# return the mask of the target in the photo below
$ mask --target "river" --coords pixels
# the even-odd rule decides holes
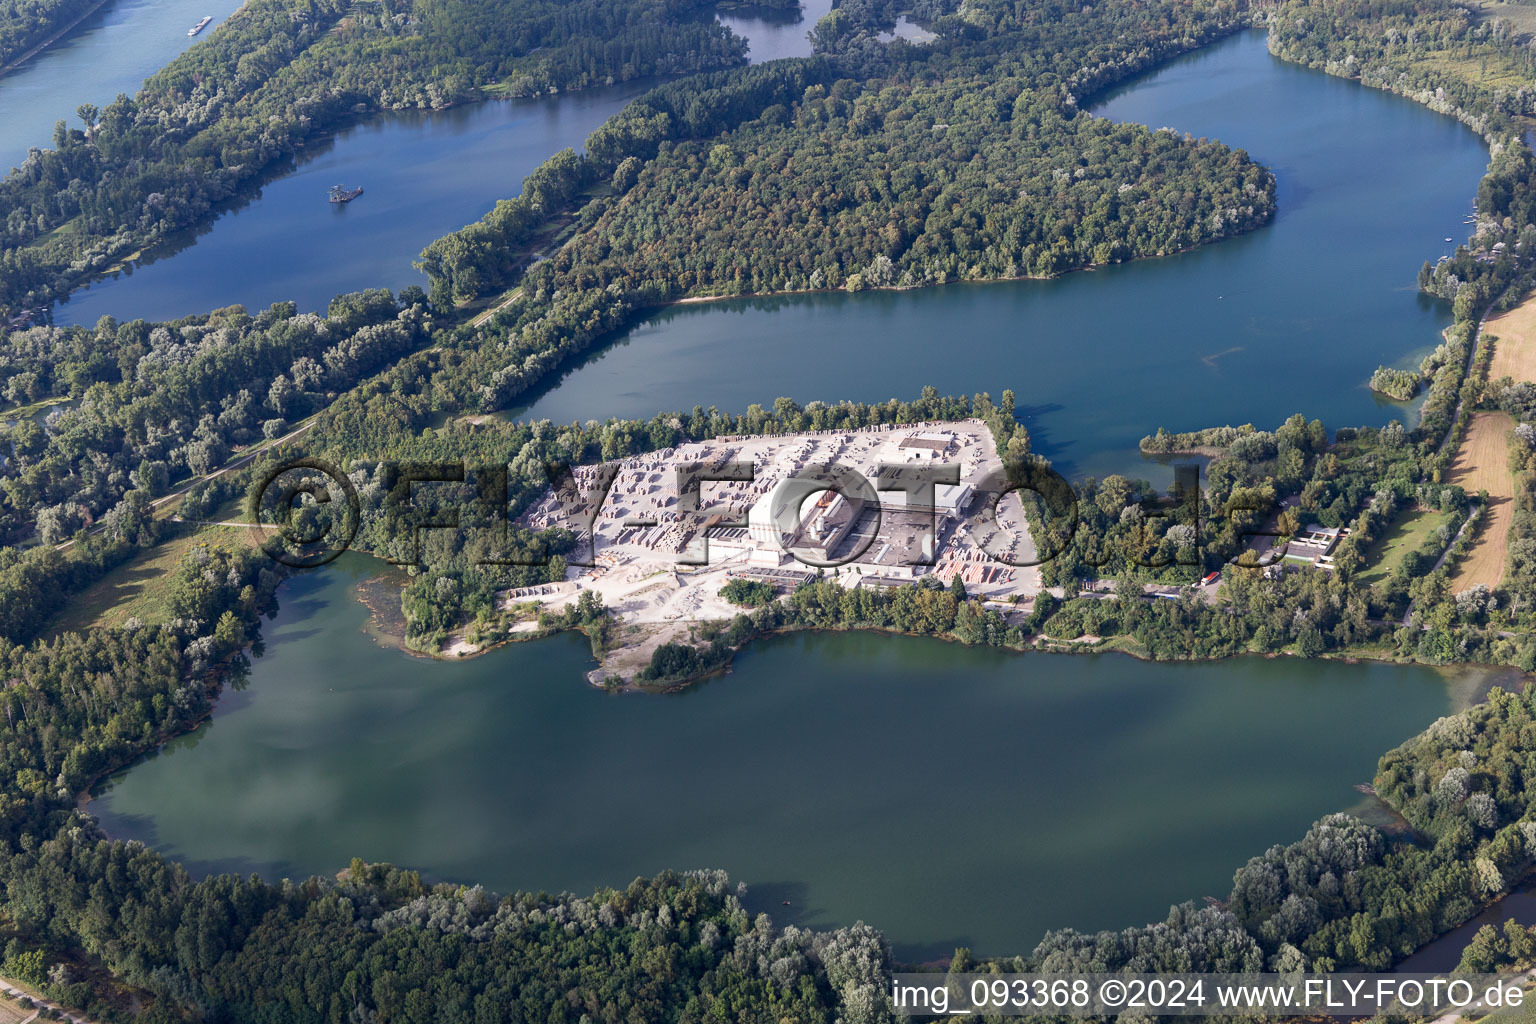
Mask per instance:
[[[584,360],[518,413],[563,422],[713,405],[732,412],[785,395],[804,400],[913,398],[925,383],[946,394],[1011,389],[1038,448],[1072,475],[1146,469],[1135,451],[1138,439],[1162,425],[1174,431],[1249,421],[1270,429],[1298,410],[1333,427],[1414,418],[1414,408],[1376,399],[1365,384],[1378,364],[1408,366],[1437,343],[1450,309],[1416,294],[1415,276],[1422,262],[1451,250],[1442,238],[1460,238],[1488,154],[1480,138],[1460,124],[1406,100],[1272,58],[1260,32],[1249,32],[1173,62],[1101,97],[1092,108],[1098,115],[1222,139],[1275,169],[1279,212],[1272,224],[1238,238],[1168,258],[1141,261],[1047,281],[954,285],[920,290],[823,294],[670,307]]]
[[[23,65],[0,78],[0,173],[24,161],[30,147],[50,147],[55,122],[62,118],[79,127],[75,110],[86,101],[103,107],[120,94],[134,95],[145,80],[190,46],[208,37],[217,26],[240,6],[241,0],[109,0],[68,34]],[[206,15],[215,19],[198,37],[188,37],[186,32]]]
[[[419,867],[434,879],[484,883],[491,888],[589,891],[666,868],[722,867],[749,884],[752,906],[783,922],[825,926],[865,920],[885,930],[903,957],[945,956],[961,943],[988,954],[1028,952],[1048,927],[1117,927],[1161,918],[1172,902],[1227,894],[1234,869],[1272,844],[1298,839],[1319,815],[1355,806],[1379,754],[1476,695],[1484,681],[1471,671],[1455,687],[1430,668],[1250,658],[1209,664],[1147,664],[1122,656],[1021,655],[920,639],[860,633],[797,634],[749,647],[729,675],[677,695],[606,694],[583,681],[593,662],[583,637],[567,635],[511,646],[462,662],[430,664],[369,640],[354,583],[379,564],[350,554],[334,567],[286,583],[246,688],[225,695],[210,723],[106,784],[92,807],[112,836],[139,838],[197,870],[257,871],[269,877],[335,873],[355,856]]]

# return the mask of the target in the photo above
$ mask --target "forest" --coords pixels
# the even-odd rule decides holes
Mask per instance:
[[[136,97],[120,96],[104,107],[82,104],[77,129],[59,120],[51,149],[31,151],[26,161],[0,183],[0,311],[41,307],[183,228],[202,222],[220,205],[283,166],[306,141],[367,116],[390,110],[445,107],[497,95],[524,96],[640,77],[713,69],[742,63],[745,44],[713,20],[696,16],[705,0],[496,0],[490,4],[445,0],[355,5],[334,0],[252,0],[203,40],[149,79]]]
[[[671,82],[642,97],[592,134],[584,156],[559,154],[527,179],[528,196],[502,202],[487,218],[429,246],[419,264],[431,277],[434,308],[518,286],[486,324],[454,331],[431,372],[433,396],[417,396],[425,379],[420,365],[400,366],[394,402],[482,412],[503,408],[644,310],[692,294],[726,294],[770,288],[857,288],[1047,273],[1209,242],[1263,223],[1273,210],[1273,176],[1237,151],[1160,132],[1112,126],[1078,112],[1074,90],[1096,89],[1165,57],[1229,33],[1242,25],[1244,6],[1219,2],[1174,8],[1167,23],[1128,3],[1058,11],[1054,21],[1020,20],[1009,5],[977,5],[974,15],[990,12],[986,27],[955,25],[945,47],[882,46],[858,31],[826,54]],[[552,216],[543,196],[571,196],[576,232],[552,257],[527,270],[527,244]],[[671,218],[689,202],[689,222]],[[904,156],[887,165],[883,147]]]
[[[1479,17],[1467,7],[1444,0],[1283,0],[1275,10],[1268,37],[1271,52],[1290,60],[1404,95],[1437,111],[1458,118],[1489,139],[1515,134],[1521,118],[1529,115],[1536,101],[1536,57],[1508,19]]]
[[[178,1022],[190,1014],[234,1021],[366,1019],[379,1021],[623,1019],[883,1022],[890,952],[877,932],[863,925],[823,932],[776,927],[741,908],[742,889],[718,872],[664,874],[586,896],[521,893],[498,897],[477,887],[426,884],[415,872],[356,861],[336,878],[270,882],[224,874],[197,881],[143,845],[107,841],[73,804],[72,791],[205,715],[212,689],[187,680],[231,657],[226,673],[238,676],[247,635],[272,600],[277,574],[239,552],[197,548],[177,572],[173,623],[69,635],[46,645],[0,647],[0,669],[23,684],[8,689],[0,750],[14,779],[0,832],[0,906],[11,925],[4,961],[51,997],[115,1020],[124,1010],[88,980],[96,963],[133,986],[148,1005],[138,1020]],[[1465,919],[1520,878],[1536,860],[1536,827],[1524,776],[1536,769],[1532,697],[1494,691],[1487,702],[1443,720],[1382,759],[1375,786],[1430,842],[1410,843],[1343,816],[1327,817],[1294,843],[1275,847],[1238,869],[1225,907],[1176,906],[1160,924],[1105,933],[1052,932],[1028,955],[982,963],[958,949],[951,970],[1136,970],[1377,969]],[[908,590],[892,595],[891,613],[938,628],[965,606],[953,590]],[[794,597],[786,614],[820,620],[837,588],[817,583]],[[1508,957],[1509,940],[1479,948]]]
[[[385,290],[360,293],[333,302],[326,316],[298,313],[290,302],[251,316],[238,306],[166,324],[101,322],[95,329],[39,327],[11,333],[0,343],[0,371],[6,389],[21,402],[39,395],[70,396],[77,403],[51,411],[43,423],[25,417],[0,430],[13,453],[0,486],[0,539],[13,543],[34,533],[46,544],[58,543],[105,516],[134,489],[156,498],[187,477],[204,475],[225,463],[234,448],[285,433],[359,381],[424,343],[432,324],[418,291],[399,302]]]
[[[583,234],[534,273],[529,288],[618,286],[662,297],[833,288],[908,287],[957,280],[1038,277],[1205,244],[1259,225],[1273,214],[1273,176],[1238,151],[1083,115],[1006,74],[1001,80],[950,79],[937,84],[834,81],[830,89],[811,87],[791,106],[766,109],[755,122],[702,143],[679,144],[646,165],[632,188]]]
[[[617,287],[657,302],[689,296],[840,288],[909,287],[963,280],[1038,277],[1187,248],[1251,229],[1267,220],[1274,210],[1273,175],[1227,147],[1089,117],[1008,74],[929,81],[819,82],[813,66],[803,93],[765,106],[753,121],[704,141],[676,143],[634,171],[615,167],[612,198],[582,211],[593,223],[532,274],[525,287],[537,291]],[[505,253],[508,233],[500,210],[462,242],[451,236],[423,254],[437,301],[469,299],[509,281],[506,271],[474,253]],[[440,251],[450,244],[471,250],[446,260]],[[546,194],[531,177],[523,196]]]
[[[526,282],[526,292],[617,287],[647,305],[692,295],[923,285],[953,280],[1055,275],[1071,269],[1175,251],[1252,229],[1273,215],[1273,175],[1227,147],[1084,116],[1072,90],[1097,85],[1060,66],[1080,56],[1120,61],[1135,71],[1140,56],[1095,53],[1106,35],[1135,17],[1124,5],[1100,5],[1090,13],[1061,11],[1048,42],[1001,14],[979,42],[960,41],[949,51],[894,56],[841,41],[824,46],[823,56],[671,84],[643,97],[589,139],[586,159],[561,155],[566,198],[601,180],[609,187],[581,208],[580,232]],[[520,267],[506,258],[536,226],[530,211],[550,208],[536,199],[534,176],[519,199],[507,201],[481,222],[429,246],[420,264],[433,279],[433,302],[464,301],[515,282]],[[1212,4],[1186,12],[1184,31],[1207,40],[1235,28],[1236,9]],[[1156,41],[1169,49],[1184,44],[1165,29]]]
[[[872,42],[894,6],[851,2],[819,34],[816,58],[741,69],[742,46],[687,3],[406,2],[362,6],[257,0],[130,97],[86,110],[0,186],[0,308],[41,304],[211,209],[318,132],[382,109],[429,107],[655,73],[709,71],[660,86],[593,134],[583,154],[557,154],[483,222],[447,236],[423,253],[433,294],[370,292],[338,299],[323,316],[232,308],[171,322],[15,330],[0,336],[0,392],[19,408],[59,401],[6,427],[0,508],[0,702],[0,915],[6,922],[2,968],[105,1021],[127,1017],[125,990],[98,983],[110,971],[147,1007],[140,1021],[881,1021],[889,950],[871,927],[807,932],[750,916],[723,874],[663,875],[589,895],[489,894],[475,887],[431,885],[409,870],[355,862],[337,877],[275,882],[225,875],[198,881],[154,851],[102,837],[77,794],[205,718],[219,685],[238,685],[283,573],[247,548],[194,545],[167,578],[168,619],[63,634],[49,627],[69,596],[163,536],[148,503],[254,444],[311,423],[302,443],[193,489],[182,512],[211,516],[278,460],[301,450],[343,463],[364,501],[359,547],[399,555],[387,461],[460,461],[507,468],[507,507],[520,511],[549,481],[549,466],[609,460],[705,437],[981,416],[1012,471],[1040,466],[1008,394],[895,401],[666,411],[647,421],[520,424],[474,415],[504,408],[643,309],[689,294],[869,287],[1046,274],[1200,244],[1260,224],[1274,212],[1273,177],[1238,150],[1086,117],[1078,104],[1113,81],[1248,24],[1247,5],[989,0],[924,6],[940,41],[928,49]],[[1021,649],[1091,633],[1145,657],[1358,654],[1431,662],[1482,661],[1536,669],[1536,428],[1515,431],[1510,457],[1522,468],[1508,578],[1498,589],[1452,593],[1441,536],[1377,584],[1359,581],[1374,542],[1410,509],[1465,522],[1482,502],[1443,480],[1470,409],[1498,407],[1536,421],[1536,391],[1479,377],[1476,322],[1529,285],[1536,158],[1506,132],[1529,98],[1481,76],[1526,55],[1515,39],[1449,5],[1285,0],[1271,30],[1276,53],[1398,90],[1462,117],[1496,141],[1472,239],[1419,283],[1451,304],[1455,323],[1416,376],[1428,392],[1420,425],[1359,428],[1306,419],[1147,438],[1146,450],[1210,449],[1203,513],[1121,475],[1079,482],[1080,524],[1048,571],[1068,592],[1009,618],[953,586],[871,594],[823,577],[778,602],[739,587],[740,616],[704,629],[704,645],[660,648],[647,678],[661,684],[715,669],[757,634],[796,628],[885,628]],[[1384,757],[1375,786],[1429,841],[1416,845],[1339,816],[1239,867],[1225,907],[1178,906],[1156,925],[1105,933],[1054,932],[1006,969],[1383,968],[1500,896],[1536,864],[1536,816],[1520,779],[1532,770],[1531,697],[1498,693]],[[575,538],[513,531],[507,543],[545,565],[478,568],[476,541],[436,542],[402,597],[416,645],[429,649],[466,623],[494,632],[497,588],[554,574]],[[1282,531],[1307,521],[1351,526],[1333,572],[1279,575],[1229,565],[1272,517]],[[1221,567],[1224,600],[1093,600],[1076,595],[1082,578],[1122,590]],[[523,289],[481,328],[462,324],[455,302]],[[530,271],[527,244],[566,216],[572,244]],[[543,628],[583,628],[601,645],[607,615],[591,602]],[[1519,935],[1483,938],[1473,957],[1509,960]]]
[[[72,795],[205,718],[220,684],[238,684],[262,615],[272,609],[280,574],[265,557],[241,545],[231,548],[192,547],[169,581],[172,619],[22,644],[0,640],[0,670],[8,680],[0,755],[8,784],[0,808],[0,905],[6,922],[3,970],[97,1019],[146,1021],[439,1021],[720,1020],[874,1021],[890,952],[877,932],[864,926],[821,932],[774,928],[766,917],[751,917],[722,873],[665,874],[587,897],[524,892],[503,897],[458,885],[427,885],[413,872],[355,862],[337,878],[266,883],[254,877],[216,876],[200,881],[143,845],[106,840]],[[93,985],[103,968],[129,986],[145,1007],[130,1015],[124,989]]]
[[[99,0],[3,0],[0,4],[0,72],[34,48],[45,42],[97,6]]]

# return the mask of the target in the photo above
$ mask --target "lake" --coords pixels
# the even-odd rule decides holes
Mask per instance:
[[[789,57],[809,56],[810,50],[807,35],[816,22],[832,10],[832,0],[802,0],[799,14],[789,14],[746,5],[718,12],[718,20],[749,41],[749,59],[754,63]]]
[[[728,675],[676,695],[608,694],[583,681],[593,663],[585,638],[570,634],[507,647],[461,662],[431,664],[369,640],[354,585],[380,564],[348,554],[334,566],[287,582],[246,688],[225,695],[210,723],[106,784],[91,807],[112,836],[139,838],[198,871],[257,871],[268,877],[335,874],[355,856],[417,867],[433,879],[483,883],[492,888],[589,891],[666,868],[720,867],[749,884],[751,906],[783,922],[828,926],[864,920],[884,930],[904,957],[945,956],[961,943],[989,955],[1029,952],[1047,927],[1113,928],[1161,918],[1172,902],[1227,894],[1234,869],[1272,844],[1298,839],[1318,816],[1355,806],[1380,754],[1479,693],[1485,680],[1469,671],[1455,687],[1430,668],[1253,658],[1202,664],[1145,664],[1126,657],[1022,654],[869,633],[800,633],[750,646]]]
[[[1030,656],[875,634],[796,634],[752,646],[727,676],[678,695],[608,695],[583,683],[592,662],[583,638],[560,636],[461,662],[430,665],[369,641],[353,586],[374,564],[354,556],[288,584],[246,688],[225,695],[211,723],[106,784],[94,808],[113,835],[140,838],[197,869],[332,874],[357,855],[497,888],[588,891],[665,868],[722,867],[752,886],[751,904],[785,922],[824,926],[864,919],[886,931],[903,957],[937,957],[964,943],[987,955],[1027,952],[1048,927],[1118,927],[1160,918],[1171,902],[1227,894],[1233,870],[1271,844],[1298,839],[1317,816],[1355,806],[1380,754],[1477,694],[1487,680],[1412,667],[1250,659],[1211,664],[1145,664],[1121,657]],[[912,397],[925,382],[947,392],[1015,388],[1039,447],[1078,473],[1136,465],[1135,439],[1161,424],[1177,429],[1230,421],[1272,425],[1297,408],[1338,423],[1377,422],[1412,411],[1373,400],[1363,385],[1372,368],[1432,347],[1449,311],[1415,295],[1414,272],[1461,231],[1487,152],[1470,130],[1397,98],[1273,60],[1250,33],[1146,75],[1100,100],[1099,114],[1188,130],[1247,147],[1279,174],[1281,211],[1273,226],[1190,254],[1039,282],[751,301],[672,309],[632,331],[536,400],[528,414],[566,420],[714,403],[731,410],[774,398]],[[277,256],[218,262],[220,240],[265,230],[238,226],[260,208],[317,238],[358,231],[359,249],[407,264],[414,251],[389,217],[371,228],[366,203],[416,182],[438,203],[436,176],[417,170],[386,186],[386,164],[430,166],[430,132],[449,150],[483,131],[484,154],[457,186],[481,204],[515,191],[526,134],[545,131],[541,160],[561,138],[582,139],[569,104],[608,102],[595,92],[522,107],[499,105],[357,128],[220,222],[190,250],[85,294],[73,310],[117,289],[113,315],[154,315],[156,274],[184,266],[202,291],[192,309],[276,298]],[[311,209],[307,191],[344,179],[370,190],[347,210]],[[296,259],[276,236],[250,250]],[[530,121],[492,141],[504,117]]]
[[[1450,309],[1416,294],[1419,265],[1451,250],[1442,238],[1461,238],[1488,151],[1470,129],[1404,99],[1278,60],[1267,53],[1262,33],[1248,32],[1150,72],[1103,96],[1092,107],[1099,116],[1177,129],[1245,148],[1277,174],[1279,211],[1273,223],[1247,235],[1191,252],[1042,281],[953,285],[923,290],[820,294],[670,307],[580,362],[516,414],[565,422],[712,405],[731,412],[784,395],[807,400],[914,398],[925,383],[946,394],[1012,389],[1038,449],[1071,475],[1153,471],[1136,453],[1138,439],[1163,425],[1173,431],[1248,421],[1271,429],[1297,410],[1336,426],[1416,420],[1416,408],[1376,399],[1365,385],[1378,364],[1409,366],[1438,342]]]
[[[1135,442],[1161,425],[1176,430],[1229,422],[1273,426],[1297,410],[1336,426],[1414,420],[1417,408],[1374,397],[1365,384],[1377,364],[1409,365],[1436,344],[1450,310],[1415,292],[1417,266],[1449,250],[1444,237],[1460,238],[1487,150],[1470,129],[1405,100],[1269,57],[1261,33],[1249,32],[1173,62],[1101,97],[1092,108],[1099,115],[1193,132],[1241,146],[1278,173],[1280,211],[1271,226],[1194,252],[1042,281],[955,285],[925,290],[738,300],[666,309],[580,362],[514,414],[567,422],[713,404],[732,411],[785,394],[801,400],[911,398],[926,383],[945,393],[1013,390],[1038,448],[1070,475],[1133,472],[1160,480],[1168,471],[1139,459]],[[58,308],[58,322],[92,324],[101,316],[171,318],[239,302],[254,310],[283,299],[317,310],[342,291],[425,283],[410,263],[429,241],[480,216],[553,151],[575,145],[646,86],[620,87],[381,119],[348,129],[312,147],[292,169],[126,273],[93,285]],[[732,14],[725,20],[749,37],[755,56],[803,53],[816,9],[798,23]],[[362,198],[339,209],[325,202],[325,190],[337,181],[366,187]],[[1081,359],[1086,342],[1104,357]]]
[[[428,284],[411,263],[431,241],[485,215],[499,199],[519,194],[524,177],[561,148],[583,146],[588,134],[656,82],[639,81],[538,99],[487,102],[441,112],[399,114],[359,124],[311,145],[294,167],[231,205],[215,220],[168,242],[166,247],[127,271],[78,290],[55,310],[56,323],[93,325],[100,317],[170,319],[241,302],[253,312],[279,301],[295,301],[301,310],[324,310],[335,295],[370,288]],[[335,183],[364,186],[364,194],[349,204],[329,204],[326,191]]]
[[[324,310],[335,295],[367,288],[425,286],[428,280],[411,266],[420,251],[437,238],[485,215],[498,200],[519,194],[525,176],[562,148],[582,148],[589,134],[657,81],[645,80],[528,100],[486,102],[446,111],[393,114],[349,128],[311,145],[292,166],[275,170],[266,184],[233,202],[213,221],[178,235],[126,271],[78,291],[55,309],[55,323],[93,325],[100,317],[170,319],[238,303],[254,311],[279,301],[295,301],[301,310]],[[722,20],[749,40],[754,61],[809,53],[806,33],[815,18],[795,22],[740,13]],[[332,206],[326,191],[336,183],[365,187],[365,193],[351,204]],[[818,16],[831,0],[811,0],[809,13]]]

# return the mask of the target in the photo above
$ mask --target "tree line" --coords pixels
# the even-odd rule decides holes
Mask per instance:
[[[35,47],[45,42],[96,6],[98,0],[3,0],[0,4],[0,69],[3,69]]]
[[[525,96],[653,75],[678,74],[742,63],[746,44],[712,19],[699,16],[704,0],[497,0],[485,4],[456,0],[397,0],[360,6],[338,0],[254,0],[145,83],[139,95],[79,107],[80,128],[58,121],[50,150],[35,149],[0,185],[0,311],[46,306],[114,265],[211,216],[217,205],[252,186],[314,139],[350,121],[391,110],[444,107],[497,95]]]

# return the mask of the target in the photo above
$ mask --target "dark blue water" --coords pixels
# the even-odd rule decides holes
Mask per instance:
[[[580,149],[593,129],[655,83],[644,81],[532,100],[484,103],[455,110],[385,117],[341,132],[301,155],[295,168],[275,170],[271,183],[234,203],[214,222],[172,240],[126,272],[78,292],[56,310],[57,323],[93,324],[101,317],[167,319],[238,303],[254,310],[278,301],[295,301],[301,310],[323,310],[335,295],[370,287],[400,288],[427,283],[411,263],[429,242],[485,215],[497,200],[519,194],[524,176],[566,146]],[[809,54],[808,29],[830,6],[830,0],[809,0],[800,19],[755,16],[748,10],[721,19],[749,40],[753,61]],[[333,207],[327,200],[327,188],[336,183],[364,186],[365,194],[347,206]]]
[[[1181,430],[1231,422],[1273,427],[1297,410],[1337,428],[1415,415],[1408,407],[1376,400],[1365,384],[1378,364],[1408,365],[1437,344],[1450,310],[1415,293],[1418,266],[1448,250],[1443,237],[1460,238],[1488,152],[1471,130],[1409,101],[1272,58],[1255,31],[1174,62],[1103,97],[1092,109],[1101,116],[1177,129],[1245,148],[1277,173],[1279,212],[1273,223],[1245,236],[1184,254],[1041,281],[955,285],[905,292],[836,293],[673,307],[634,328],[581,364],[519,413],[559,421],[652,414],[702,403],[733,411],[786,394],[800,400],[913,398],[925,383],[951,394],[1013,389],[1039,449],[1074,473],[1150,472],[1135,451],[1138,440],[1160,426]]]
[[[374,287],[400,288],[427,283],[411,262],[433,240],[485,215],[498,199],[518,194],[523,178],[547,158],[567,146],[580,148],[592,131],[654,82],[635,83],[532,100],[489,102],[444,112],[401,114],[354,127],[311,148],[291,171],[238,203],[200,231],[184,235],[166,250],[126,272],[77,292],[56,310],[56,322],[92,324],[105,313],[120,319],[169,319],[236,303],[255,311],[278,301],[295,301],[301,310],[323,310],[336,294]],[[347,205],[329,204],[326,190],[335,183],[364,186],[364,194]]]

